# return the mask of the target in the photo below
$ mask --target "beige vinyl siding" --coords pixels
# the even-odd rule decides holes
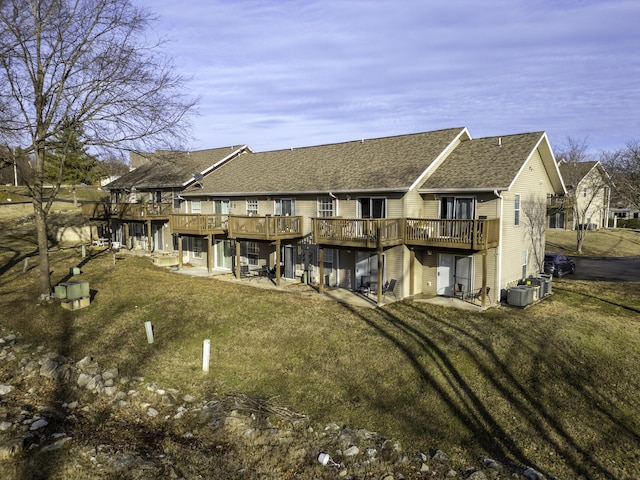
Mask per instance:
[[[414,218],[424,218],[424,201],[421,195],[415,189],[404,194],[403,203],[403,217]]]
[[[502,268],[501,288],[505,288],[516,284],[522,277],[522,259],[524,250],[528,251],[527,276],[538,274],[534,259],[533,246],[528,231],[523,208],[527,201],[534,199],[547,202],[547,195],[554,192],[538,151],[535,151],[524,166],[510,190],[502,193],[503,199],[502,243],[500,263]],[[514,225],[514,209],[516,195],[520,195],[520,221],[518,226]],[[544,251],[538,254],[543,255]]]

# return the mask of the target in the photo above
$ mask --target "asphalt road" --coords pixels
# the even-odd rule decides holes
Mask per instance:
[[[607,258],[579,257],[572,257],[576,265],[576,273],[573,275],[567,275],[562,278],[566,279],[574,278],[578,280],[594,280],[616,282],[640,282],[640,255],[639,257]]]

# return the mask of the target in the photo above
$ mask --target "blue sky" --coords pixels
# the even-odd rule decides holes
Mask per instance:
[[[554,147],[566,143],[567,136],[586,140],[593,151],[620,147],[640,135],[640,4],[638,0],[202,0],[132,0],[160,16],[152,33],[169,40],[164,48],[173,59],[178,72],[190,78],[189,89],[200,101],[194,124],[192,150],[248,143],[256,152],[466,126],[473,137],[546,130]]]

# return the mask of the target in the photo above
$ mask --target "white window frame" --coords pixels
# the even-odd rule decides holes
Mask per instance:
[[[197,198],[193,198],[190,203],[191,205],[191,213],[195,214],[199,214],[202,213],[202,209],[201,200]]]
[[[247,215],[257,215],[258,213],[258,199],[247,199],[246,202],[246,209]]]
[[[247,264],[256,266],[258,265],[260,248],[259,250],[259,243],[254,241],[246,241],[246,252]]]
[[[202,258],[203,243],[203,239],[199,237],[194,237],[193,240],[193,257],[198,259]]]
[[[529,256],[529,252],[528,249],[526,249],[522,251],[522,260],[521,258],[522,266],[522,279],[526,278],[527,274],[527,269]]]
[[[180,210],[181,208],[182,202],[183,200],[180,195],[180,192],[174,191],[173,192],[173,209],[176,210]]]
[[[334,199],[329,196],[323,197],[317,197],[317,217],[331,217],[335,216],[335,204]]]
[[[521,200],[521,196],[520,194],[516,194],[514,200],[514,225],[516,226],[520,225]]]

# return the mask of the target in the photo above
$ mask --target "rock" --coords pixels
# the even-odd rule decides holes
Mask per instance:
[[[44,377],[54,380],[58,378],[59,374],[58,369],[59,364],[55,361],[51,359],[45,359],[42,364],[39,374]]]
[[[155,409],[151,407],[149,407],[146,412],[148,416],[153,418],[158,416],[159,414],[159,412]]]
[[[116,378],[117,378],[119,372],[117,368],[109,368],[111,369],[104,370],[102,373],[102,377],[105,381],[108,380],[112,380]]]
[[[359,448],[356,446],[351,446],[343,452],[343,454],[345,457],[349,457],[358,455],[360,452]]]
[[[85,373],[82,373],[78,376],[77,385],[82,388],[86,387],[89,382],[92,378],[91,375],[89,375]]]
[[[40,418],[32,423],[29,428],[30,431],[33,431],[38,430],[47,426],[48,425],[48,421],[44,418]]]
[[[11,385],[0,384],[0,395],[6,395],[14,391],[15,387]]]
[[[472,473],[470,474],[472,475],[467,476],[467,480],[488,480],[485,474],[481,471],[476,471]]]
[[[10,422],[6,421],[2,421],[1,423],[0,421],[0,431],[5,431],[12,427],[13,424]]]

